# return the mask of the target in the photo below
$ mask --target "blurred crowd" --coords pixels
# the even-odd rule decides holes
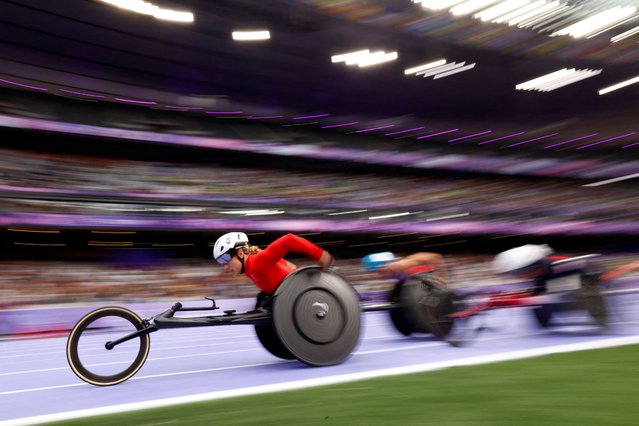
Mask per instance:
[[[96,214],[105,204],[50,202],[38,199],[37,190],[72,195],[77,199],[79,194],[108,197],[111,204],[126,194],[129,203],[138,198],[146,203],[155,197],[159,200],[182,200],[185,206],[194,199],[213,202],[225,198],[239,200],[253,199],[266,203],[286,202],[303,206],[371,208],[416,208],[443,211],[472,211],[475,217],[543,218],[547,219],[612,220],[636,219],[636,212],[639,208],[639,196],[622,184],[597,188],[584,188],[576,181],[555,179],[535,180],[522,178],[494,179],[489,177],[383,176],[378,175],[330,172],[291,171],[282,169],[233,167],[208,164],[182,164],[42,153],[0,149],[0,189],[6,192],[0,207],[3,211]],[[129,209],[124,215],[149,214],[145,209]],[[181,213],[174,209],[160,214],[173,216],[181,214],[199,215],[193,212]],[[20,199],[9,199],[12,192],[21,192]],[[32,199],[24,196],[24,191],[33,194]]]
[[[47,304],[67,304],[101,302],[117,302],[124,303],[148,300],[195,300],[208,296],[222,299],[254,297],[259,290],[245,277],[226,275],[218,264],[204,259],[173,259],[175,260],[137,266],[103,262],[21,261],[4,261],[0,263],[3,272],[0,276],[0,306],[13,307]],[[495,275],[491,268],[492,257],[487,255],[446,255],[446,262],[450,275],[450,285],[454,288],[462,288],[515,283],[505,277]],[[365,271],[362,267],[359,259],[337,260],[337,269],[361,294],[386,292],[392,288],[394,281],[380,278],[376,273]],[[605,271],[636,260],[636,256],[626,255],[603,256],[600,262]],[[306,261],[292,258],[300,266],[304,266]]]

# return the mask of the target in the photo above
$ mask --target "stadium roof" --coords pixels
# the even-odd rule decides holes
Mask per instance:
[[[77,99],[113,102],[147,108],[194,112],[253,120],[275,120],[347,132],[397,133],[425,140],[483,145],[496,151],[507,146],[522,151],[548,148],[575,152],[631,152],[639,147],[636,123],[638,84],[602,94],[598,91],[639,76],[637,61],[639,57],[639,1],[474,0],[470,1],[351,0],[339,1],[303,0],[194,0],[174,1],[154,0],[156,8],[138,0],[138,14],[112,5],[117,1],[75,0],[60,2],[42,0],[2,1],[0,5],[5,17],[1,22],[0,84],[5,88],[49,93]],[[268,30],[271,38],[259,41],[238,41],[232,37],[233,31]],[[336,55],[369,49],[362,67],[337,61]],[[193,13],[193,22],[178,22],[162,19],[170,16],[167,9]],[[525,82],[564,69],[553,81],[539,84]],[[443,60],[445,64],[421,70],[417,67]],[[390,61],[368,66],[382,56]],[[608,16],[606,26],[598,23]]]

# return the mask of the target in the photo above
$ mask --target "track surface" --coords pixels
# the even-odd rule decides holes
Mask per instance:
[[[365,374],[394,367],[407,367],[446,361],[463,363],[467,359],[530,349],[547,349],[550,354],[555,346],[612,339],[625,336],[639,336],[638,294],[627,294],[609,298],[613,310],[611,327],[604,331],[588,324],[588,318],[582,313],[563,314],[561,318],[563,325],[546,329],[538,329],[528,308],[516,308],[493,310],[475,318],[470,329],[484,328],[464,347],[455,347],[426,335],[404,337],[394,330],[385,311],[364,314],[361,339],[351,358],[341,365],[317,368],[307,366],[297,361],[286,361],[275,358],[262,348],[254,334],[252,326],[227,326],[183,329],[161,330],[151,335],[151,351],[145,366],[129,381],[110,387],[96,387],[80,381],[68,367],[65,353],[66,337],[31,340],[0,342],[0,424],[13,424],[10,420],[108,406],[213,392],[235,390],[257,386],[333,377],[359,373]]]

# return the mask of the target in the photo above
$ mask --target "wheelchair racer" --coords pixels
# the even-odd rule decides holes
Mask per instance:
[[[588,261],[592,255],[572,258],[553,255],[555,251],[547,245],[528,244],[499,253],[493,261],[493,268],[496,273],[510,275],[533,283],[532,295],[537,296],[548,293],[549,302],[566,301],[570,304],[575,298],[593,317],[599,325],[605,326],[607,321],[606,307],[599,289],[601,281],[601,271]],[[549,325],[553,310],[552,306],[547,304],[541,304],[533,310],[540,325],[544,327]]]
[[[302,254],[316,261],[323,268],[331,266],[334,260],[331,254],[308,240],[290,233],[275,240],[264,249],[250,244],[247,235],[242,232],[229,232],[218,238],[214,245],[213,252],[214,259],[223,266],[225,273],[236,275],[244,274],[267,296],[273,295],[286,276],[296,269],[295,265],[283,258],[290,252]]]
[[[362,264],[365,270],[370,271],[375,271],[383,278],[394,279],[398,283],[402,283],[408,280],[412,277],[427,274],[430,282],[440,288],[445,287],[449,279],[446,265],[443,256],[437,253],[431,252],[417,252],[401,258],[396,257],[392,252],[382,252],[368,255],[362,259]]]
[[[563,265],[554,263],[556,262],[568,259],[567,257],[554,255],[554,250],[546,244],[539,245],[533,244],[527,244],[499,253],[495,258],[493,262],[493,269],[498,274],[503,274],[534,282],[533,294],[540,294],[546,291],[547,281],[551,279],[574,274],[577,272],[582,272],[587,266],[585,261],[570,263]]]

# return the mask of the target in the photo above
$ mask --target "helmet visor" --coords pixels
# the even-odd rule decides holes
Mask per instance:
[[[223,265],[229,263],[231,260],[235,255],[235,250],[232,250],[232,249],[222,254],[216,258],[216,260],[219,264]]]

